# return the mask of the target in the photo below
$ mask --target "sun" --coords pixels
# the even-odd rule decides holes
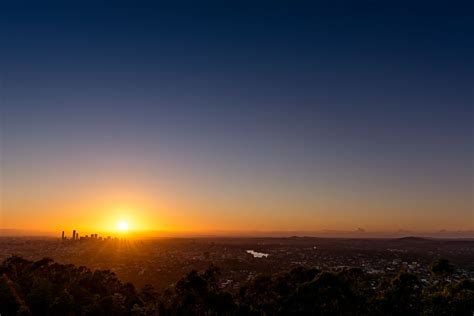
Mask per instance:
[[[120,232],[124,232],[128,231],[129,227],[129,225],[127,221],[123,220],[122,220],[117,223],[117,228]]]

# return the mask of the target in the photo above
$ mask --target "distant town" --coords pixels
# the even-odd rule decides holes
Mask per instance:
[[[395,275],[400,271],[406,271],[417,275],[424,284],[428,285],[436,281],[430,276],[429,265],[438,258],[447,258],[456,268],[449,281],[468,279],[474,280],[474,240],[458,240],[428,239],[412,237],[392,239],[338,239],[303,237],[280,238],[166,238],[137,241],[131,241],[108,236],[104,238],[95,234],[81,236],[74,230],[68,239],[63,231],[60,238],[46,238],[6,237],[0,238],[0,261],[12,255],[18,255],[31,260],[38,260],[47,256],[58,262],[86,266],[92,269],[106,269],[115,272],[122,280],[131,282],[138,286],[150,283],[158,289],[164,289],[174,283],[193,269],[204,270],[212,264],[220,268],[223,280],[220,285],[224,290],[235,291],[244,283],[258,276],[286,271],[299,267],[315,268],[333,271],[338,271],[352,267],[360,268],[374,279],[370,282],[376,284],[380,276]]]

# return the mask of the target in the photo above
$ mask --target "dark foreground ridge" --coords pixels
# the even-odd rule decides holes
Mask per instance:
[[[15,256],[5,259],[0,268],[0,312],[1,316],[18,315],[228,315],[470,315],[474,312],[474,282],[467,279],[455,282],[449,280],[454,268],[447,260],[440,259],[431,265],[433,282],[427,287],[414,275],[401,270],[392,278],[378,278],[374,287],[374,277],[356,268],[345,269],[337,273],[305,268],[297,268],[288,272],[258,277],[241,286],[236,293],[231,294],[220,288],[219,269],[213,265],[203,272],[193,271],[161,293],[148,285],[138,290],[130,283],[122,283],[114,273],[107,270],[92,271],[86,267],[59,264],[48,258],[34,262]]]

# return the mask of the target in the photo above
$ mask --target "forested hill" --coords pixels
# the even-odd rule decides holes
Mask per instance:
[[[231,315],[454,315],[474,315],[474,282],[470,280],[451,281],[450,276],[454,268],[445,260],[439,260],[431,265],[432,281],[428,287],[414,275],[401,271],[391,277],[375,278],[356,268],[348,269],[336,273],[314,269],[298,268],[288,272],[269,276],[258,276],[232,294],[220,289],[219,269],[213,266],[202,272],[192,271],[185,277],[162,293],[158,293],[150,285],[138,290],[131,283],[123,283],[111,271],[92,271],[85,267],[59,264],[48,258],[34,262],[18,257],[10,257],[0,265],[0,312],[1,316],[18,315]]]

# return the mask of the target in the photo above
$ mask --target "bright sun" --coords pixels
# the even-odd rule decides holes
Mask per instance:
[[[128,231],[129,227],[128,223],[129,222],[122,220],[117,223],[117,229],[122,232]]]

